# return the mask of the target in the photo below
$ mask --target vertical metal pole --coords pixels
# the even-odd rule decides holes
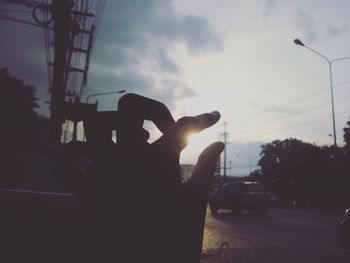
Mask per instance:
[[[51,108],[50,131],[50,140],[56,143],[60,143],[61,141],[62,124],[64,121],[64,111],[65,89],[66,89],[64,80],[65,80],[66,57],[69,44],[69,33],[70,29],[69,20],[69,4],[67,0],[52,0],[52,5],[54,18],[54,40],[55,44],[54,61],[53,77],[51,101]]]
[[[226,151],[227,153],[226,149],[227,149],[226,145],[227,141],[226,140],[227,134],[226,130],[227,122],[225,122],[224,125],[224,142],[225,146],[224,153],[224,173],[223,178],[225,182],[226,180],[226,154],[227,156]]]
[[[331,97],[332,112],[333,128],[334,147],[337,148],[336,133],[335,119],[334,104],[333,92],[332,69],[332,63],[330,60],[329,64],[330,80]]]
[[[73,124],[73,136],[72,141],[77,141],[77,126],[78,122],[76,121],[74,121]]]
[[[67,133],[69,126],[69,121],[67,120],[65,120],[63,132],[63,143],[66,143],[67,139]]]
[[[252,164],[250,158],[249,161],[249,169],[251,175],[252,169]]]
[[[230,171],[229,176],[232,176],[232,171],[231,173],[232,167],[232,161],[229,161],[229,168],[228,168]]]

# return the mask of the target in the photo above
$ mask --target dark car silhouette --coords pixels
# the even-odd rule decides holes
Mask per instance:
[[[232,210],[232,213],[237,214],[241,213],[243,211],[252,211],[257,213],[258,215],[263,216],[267,213],[269,206],[269,200],[270,196],[268,192],[263,184],[258,182],[234,182],[230,183],[227,183],[222,186],[212,193],[209,199],[209,206],[212,214],[216,214],[219,209],[228,209]]]

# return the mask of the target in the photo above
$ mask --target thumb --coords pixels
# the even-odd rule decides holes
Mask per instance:
[[[183,241],[185,245],[185,253],[187,253],[189,260],[186,262],[199,262],[200,260],[205,220],[206,207],[209,189],[216,165],[217,158],[224,148],[224,144],[221,142],[215,142],[207,147],[200,155],[198,162],[190,179],[184,184],[184,205],[185,213],[184,233],[192,233],[187,235],[185,240]]]
[[[223,151],[225,147],[224,143],[220,142],[213,143],[203,150],[199,157],[199,158],[191,177],[186,183],[187,192],[190,192],[191,194],[200,198],[204,198],[205,203],[208,192],[216,167],[217,159],[222,151]]]

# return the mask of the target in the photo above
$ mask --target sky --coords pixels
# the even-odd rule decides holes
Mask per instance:
[[[224,140],[223,134],[226,128],[228,171],[228,175],[242,175],[257,167],[261,145],[277,139],[295,138],[319,145],[331,145],[333,141],[332,121],[329,67],[326,60],[305,48],[294,44],[293,40],[298,37],[306,45],[330,59],[350,57],[350,2],[345,0],[308,0],[281,1],[273,0],[181,0],[115,1],[107,0],[91,59],[87,85],[84,90],[82,100],[92,93],[122,90],[140,94],[160,101],[167,105],[176,119],[186,115],[195,115],[216,110],[220,112],[222,117],[219,123],[202,133],[191,136],[189,145],[182,153],[181,162],[194,164],[200,152],[207,145],[217,140]],[[47,115],[47,106],[44,102],[50,99],[46,69],[42,29],[0,19],[0,67],[8,67],[13,74],[36,86],[42,107],[39,111]],[[340,146],[343,142],[342,130],[350,115],[350,59],[332,63],[337,141]],[[119,95],[95,97],[101,110],[115,110]],[[145,126],[151,131],[151,142],[160,136],[152,124],[146,122]]]

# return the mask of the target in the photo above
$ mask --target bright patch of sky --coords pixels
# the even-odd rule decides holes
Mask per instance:
[[[178,55],[178,63],[182,66],[184,82],[196,92],[198,96],[186,99],[178,104],[179,108],[200,112],[213,106],[222,113],[222,122],[227,121],[230,134],[229,157],[233,164],[239,166],[246,161],[235,158],[236,153],[250,158],[254,165],[259,159],[258,154],[239,149],[238,144],[262,142],[293,137],[321,145],[329,145],[333,143],[332,133],[331,101],[329,79],[329,68],[326,60],[304,48],[293,43],[294,38],[299,38],[306,44],[331,59],[350,56],[349,18],[346,10],[350,7],[350,3],[345,1],[227,1],[174,1],[177,11],[184,15],[193,14],[207,18],[213,30],[222,41],[222,50],[196,57]],[[350,59],[333,63],[333,78],[336,122],[338,143],[342,144],[342,129],[350,114],[349,102],[350,98]],[[215,128],[217,133],[223,132],[223,126],[219,124]],[[190,156],[191,151],[189,146],[183,155]],[[255,144],[256,152],[259,152],[258,143]],[[209,135],[202,139],[207,142]]]

